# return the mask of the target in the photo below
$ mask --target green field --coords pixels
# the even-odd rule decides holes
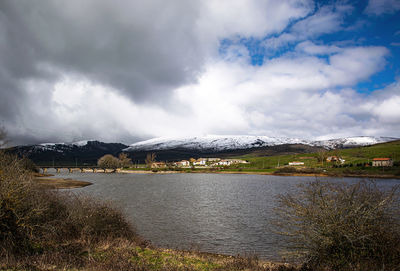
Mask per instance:
[[[299,170],[313,169],[317,172],[340,173],[369,174],[387,174],[400,175],[400,169],[399,165],[400,161],[400,141],[393,141],[393,142],[378,144],[370,146],[345,149],[340,149],[328,151],[326,152],[325,156],[338,156],[345,160],[344,164],[337,163],[319,162],[317,158],[319,154],[318,153],[314,153],[290,155],[284,155],[260,157],[256,157],[247,155],[234,158],[243,159],[249,161],[249,164],[234,165],[224,170],[260,171],[273,172],[282,167],[288,166],[288,163],[294,161],[304,162],[304,166],[296,166]],[[364,166],[371,162],[373,158],[383,158],[381,157],[392,158],[396,166],[388,168]]]

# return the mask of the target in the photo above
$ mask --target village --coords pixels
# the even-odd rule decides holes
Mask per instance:
[[[240,159],[233,159],[211,158],[191,158],[188,160],[183,160],[175,162],[166,162],[160,161],[151,163],[151,168],[155,169],[158,168],[176,167],[179,168],[215,168],[228,167],[232,165],[246,164],[250,164],[250,162],[246,160]],[[373,158],[371,162],[367,162],[362,165],[366,167],[372,166],[373,167],[393,167],[393,160],[390,158]],[[326,163],[332,165],[333,167],[338,166],[345,165],[346,160],[341,157],[337,156],[329,156],[324,159]],[[285,164],[281,166],[285,167],[287,166],[304,167],[306,164],[302,161],[292,161]]]
[[[165,168],[169,166],[172,166],[180,168],[200,168],[219,167],[223,167],[230,166],[234,164],[248,164],[249,162],[245,160],[239,159],[232,159],[210,158],[199,158],[197,159],[191,158],[188,160],[183,160],[176,162],[169,163],[160,161],[161,162],[154,162],[151,164],[151,168]]]

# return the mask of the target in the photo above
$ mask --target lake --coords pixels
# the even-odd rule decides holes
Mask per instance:
[[[93,173],[54,173],[56,177],[76,179],[93,182],[93,185],[73,190],[81,191],[105,200],[112,200],[123,210],[140,235],[157,246],[181,249],[195,249],[206,252],[236,255],[258,255],[260,258],[274,260],[278,259],[278,252],[283,245],[283,239],[271,231],[271,221],[274,217],[274,210],[277,195],[288,192],[295,192],[298,184],[315,180],[315,177],[289,177],[265,175],[225,174],[115,174]],[[399,184],[400,180],[386,179],[377,180],[378,185],[388,187]],[[319,178],[320,180],[358,182],[356,178]]]

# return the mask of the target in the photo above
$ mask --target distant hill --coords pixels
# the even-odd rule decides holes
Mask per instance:
[[[232,136],[209,135],[205,136],[199,137],[175,138],[159,138],[138,142],[131,145],[124,151],[130,151],[134,152],[141,151],[151,151],[174,150],[174,149],[204,152],[204,153],[251,149],[284,145],[306,145],[314,147],[321,147],[327,149],[345,148],[371,145],[396,140],[399,138],[383,137],[377,137],[361,136],[317,141],[313,140],[306,140],[294,138],[259,136]]]
[[[129,146],[119,143],[106,143],[93,140],[75,142],[73,143],[44,143],[35,145],[14,147],[9,149],[9,151],[29,158],[39,165],[75,165],[75,163],[79,165],[87,164],[92,165],[97,163],[98,158],[106,154],[111,154],[115,156],[122,152],[127,152],[134,162],[143,163],[147,154],[151,152],[155,152],[159,161],[168,161],[204,157],[226,157],[250,155],[255,157],[279,155],[287,155],[316,152],[321,149],[340,149],[361,146],[366,146],[396,140],[396,138],[382,137],[352,137],[319,141],[315,141],[286,138],[281,138],[261,136],[207,136],[203,137],[181,138],[160,138],[139,142]]]
[[[56,165],[73,165],[77,164],[81,165],[85,164],[92,165],[97,164],[97,160],[102,156],[106,154],[111,154],[115,156],[122,152],[122,150],[129,146],[119,143],[107,143],[96,141],[79,141],[81,142],[69,143],[45,143],[36,145],[12,147],[8,150],[21,156],[25,156],[39,165],[52,165],[53,163]]]

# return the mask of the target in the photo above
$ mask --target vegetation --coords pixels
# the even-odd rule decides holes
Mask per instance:
[[[156,158],[156,154],[154,153],[148,153],[145,160],[146,166],[149,168],[151,168],[152,164],[154,163]]]
[[[128,156],[126,153],[120,153],[118,159],[119,157],[120,166],[123,168],[130,168],[128,167],[132,166],[132,161]]]
[[[260,157],[248,156],[235,157],[247,160],[251,163],[231,166],[225,170],[235,171],[256,172],[268,172],[285,173],[286,169],[283,169],[292,161],[297,161],[304,162],[304,166],[296,166],[296,171],[292,170],[292,174],[295,173],[324,174],[334,176],[350,176],[352,175],[377,177],[382,176],[400,176],[400,140],[391,142],[362,147],[344,149],[340,149],[328,151],[322,151],[315,153],[284,155]],[[379,157],[388,157],[393,159],[394,163],[394,167],[371,167],[372,159]],[[326,158],[330,156],[336,156],[346,160],[342,165],[340,162],[326,162]]]
[[[86,196],[64,193],[41,188],[33,183],[31,174],[23,168],[16,157],[0,153],[0,270],[190,270],[214,271],[233,270],[295,270],[294,268],[283,265],[262,262],[255,258],[233,257],[194,252],[183,252],[171,250],[152,248],[149,244],[138,237],[132,227],[124,218],[121,212],[116,209],[109,203],[103,203]]]
[[[103,169],[111,169],[115,171],[116,169],[120,167],[120,160],[112,155],[108,154],[103,156],[98,160],[98,166]]]
[[[184,252],[153,248],[145,241],[138,237],[132,227],[125,219],[122,213],[110,203],[100,202],[87,196],[67,193],[46,189],[32,181],[34,177],[31,170],[27,169],[24,161],[15,156],[0,152],[0,270],[190,270],[210,270],[295,270],[284,265],[272,264],[259,261],[255,258],[233,257],[194,252]]]
[[[300,193],[282,195],[279,200],[280,206],[277,210],[280,219],[276,223],[280,233],[288,238],[288,255],[300,258],[310,270],[397,270],[400,265],[400,186],[388,191],[382,191],[372,182],[362,182],[351,185],[342,183],[338,184],[318,182],[311,183],[300,186]]]

